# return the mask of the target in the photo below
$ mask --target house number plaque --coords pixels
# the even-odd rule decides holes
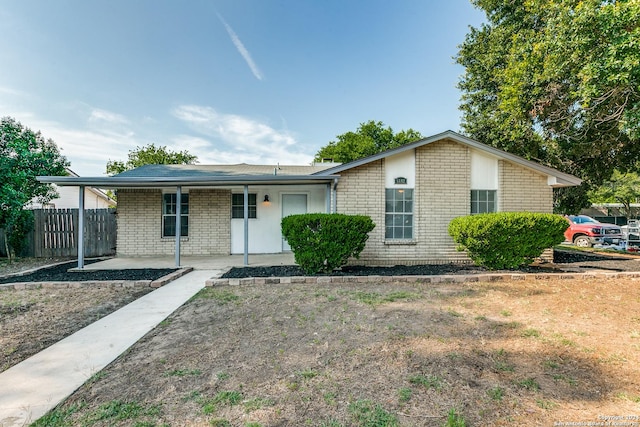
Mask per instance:
[[[406,185],[407,183],[407,179],[404,177],[396,177],[395,180],[395,184],[400,185]]]

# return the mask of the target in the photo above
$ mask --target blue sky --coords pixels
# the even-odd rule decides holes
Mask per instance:
[[[460,130],[459,91],[455,88],[463,69],[452,60],[470,25],[479,27],[485,16],[466,0],[107,0],[0,0],[0,116],[11,116],[55,141],[71,163],[71,168],[82,176],[103,176],[107,160],[125,160],[129,150],[151,143],[196,154],[202,164],[218,163],[307,164],[319,148],[367,120],[382,121],[396,131],[412,128],[427,136],[447,130]]]

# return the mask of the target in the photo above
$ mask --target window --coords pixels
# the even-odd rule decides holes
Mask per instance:
[[[489,213],[497,211],[497,196],[496,198],[497,190],[471,190],[471,214]]]
[[[236,219],[239,218],[241,219],[244,218],[244,194],[232,194],[232,218]],[[257,216],[257,198],[256,193],[248,193],[248,218],[255,219]]]
[[[386,189],[385,218],[385,225],[386,229],[385,234],[386,239],[413,239],[413,189]]]
[[[170,194],[163,194],[163,205],[162,228],[162,237],[175,237],[176,233],[176,216],[177,208],[176,210],[177,195],[174,193]],[[188,226],[189,218],[188,220],[189,208],[189,194],[181,194],[181,236],[188,236]]]

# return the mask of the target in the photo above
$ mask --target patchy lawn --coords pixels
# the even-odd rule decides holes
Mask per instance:
[[[551,425],[555,422],[598,422],[607,417],[632,417],[640,413],[640,281],[633,279],[596,279],[583,280],[550,280],[455,284],[391,284],[238,286],[205,289],[42,420],[39,425],[136,426],[184,425],[189,426],[439,426],[465,420],[466,425]]]
[[[17,290],[0,287],[0,373],[51,345],[153,290],[150,286],[123,287],[97,285],[93,287],[71,288],[55,287]]]

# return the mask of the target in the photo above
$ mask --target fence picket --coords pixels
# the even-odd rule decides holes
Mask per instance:
[[[25,238],[26,244],[21,256],[45,257],[65,257],[77,255],[78,232],[77,227],[79,215],[79,209],[35,209],[34,214],[34,229]],[[85,256],[90,257],[111,255],[115,254],[117,228],[116,223],[115,209],[93,209],[85,210],[85,221],[84,242]],[[4,242],[1,240],[0,255],[6,257]]]

